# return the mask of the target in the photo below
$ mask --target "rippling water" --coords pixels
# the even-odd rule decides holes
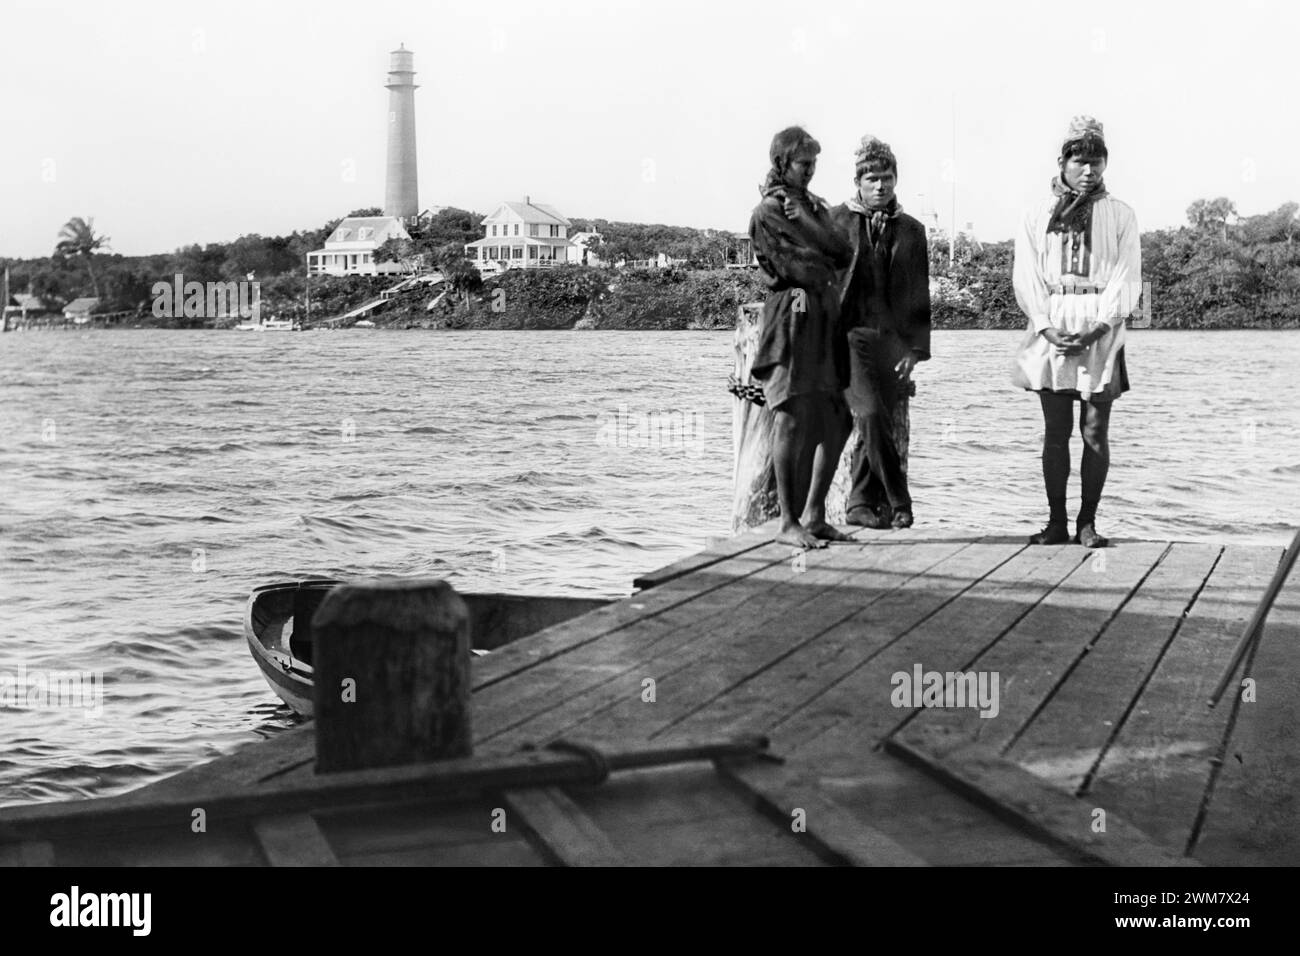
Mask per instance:
[[[433,574],[468,590],[612,596],[625,595],[635,574],[673,561],[730,529],[730,333],[533,332],[269,333],[121,331],[0,336],[0,676],[56,670],[102,672],[103,713],[73,708],[1,708],[0,804],[117,793],[213,757],[293,722],[263,681],[243,642],[241,616],[249,588],[296,575]],[[1111,536],[1286,543],[1300,465],[1300,412],[1290,382],[1300,354],[1300,332],[1145,332],[1130,333],[1131,392],[1118,403],[1111,426],[1114,461],[1098,527]],[[912,479],[918,525],[997,533],[1033,531],[1044,518],[1038,457],[1041,424],[1036,399],[1008,386],[1006,372],[1019,332],[941,332],[934,335],[935,360],[920,367],[913,411]]]

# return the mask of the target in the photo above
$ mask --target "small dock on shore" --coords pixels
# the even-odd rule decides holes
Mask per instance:
[[[1022,538],[980,537],[924,530],[857,531],[850,542],[794,555],[765,529],[738,536],[638,580],[634,595],[520,640],[472,662],[474,757],[378,769],[316,774],[313,723],[121,797],[0,810],[0,863],[72,865],[488,864],[1237,865],[1300,864],[1300,587],[1284,588],[1229,694],[1213,709],[1206,703],[1282,557],[1283,547],[1120,540],[1107,549],[1026,546]]]

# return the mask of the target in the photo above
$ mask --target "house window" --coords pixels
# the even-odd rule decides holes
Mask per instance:
[[[535,246],[530,246],[528,258],[531,259],[538,259],[538,248]]]
[[[530,224],[530,230],[529,235],[535,237],[539,235],[539,228],[538,224]]]
[[[517,236],[519,233],[520,227],[518,223],[514,224],[514,232],[513,234]]]
[[[523,259],[523,247],[513,247],[511,251],[512,251],[512,258],[517,259]]]
[[[491,227],[491,235],[496,237],[497,233],[497,225],[493,224]]]
[[[363,227],[358,230],[358,239],[363,240],[370,239],[373,235],[374,230],[370,227]]]
[[[345,241],[350,237],[351,229],[341,228],[335,231],[336,232],[333,238],[336,241]]]

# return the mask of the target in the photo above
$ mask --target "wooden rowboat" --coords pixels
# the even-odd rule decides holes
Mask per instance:
[[[340,581],[314,578],[259,586],[250,593],[244,618],[244,631],[251,653],[274,692],[294,711],[307,717],[313,714],[312,617],[327,593]],[[486,652],[610,603],[605,599],[484,593],[460,594],[468,607],[474,651]]]

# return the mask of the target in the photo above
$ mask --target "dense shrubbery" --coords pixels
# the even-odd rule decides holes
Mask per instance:
[[[594,325],[601,328],[672,329],[728,327],[734,326],[737,307],[744,302],[761,300],[766,292],[756,271],[745,269],[686,270],[682,269],[621,270],[613,275],[606,300],[601,303]]]
[[[1011,242],[985,244],[979,249],[960,242],[952,267],[948,265],[947,249],[931,247],[931,295],[933,323],[936,328],[1019,328],[1025,324],[1025,318],[1017,306],[1011,281],[1013,246]]]

